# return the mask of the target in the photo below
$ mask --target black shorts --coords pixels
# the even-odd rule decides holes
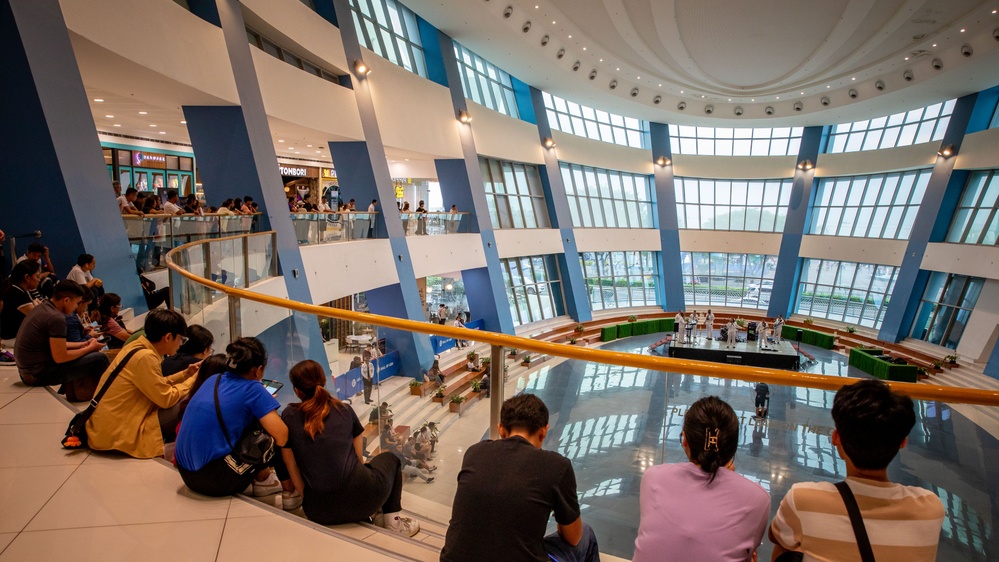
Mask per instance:
[[[755,407],[760,408],[765,407],[766,403],[766,399],[765,397],[757,396],[755,399]]]

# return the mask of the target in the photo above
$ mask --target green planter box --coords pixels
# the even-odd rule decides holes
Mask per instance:
[[[882,380],[905,382],[918,382],[918,367],[914,365],[898,365],[882,359],[874,354],[880,354],[882,350],[874,348],[855,348],[850,351],[849,365]]]
[[[621,338],[629,337],[633,335],[633,330],[632,323],[626,323],[618,325],[618,337]]]
[[[805,328],[801,328],[803,333],[802,338],[802,343],[813,345],[827,349],[832,349],[834,346],[834,339],[833,335]],[[785,325],[782,332],[782,337],[787,340],[796,341],[796,333],[799,328],[792,326]]]
[[[618,338],[618,326],[609,326],[601,328],[601,341],[604,342],[612,341]]]

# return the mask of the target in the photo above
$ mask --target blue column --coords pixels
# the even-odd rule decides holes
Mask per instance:
[[[4,172],[0,221],[0,226],[8,236],[42,230],[41,243],[48,245],[58,276],[64,278],[82,252],[92,254],[97,260],[96,275],[104,281],[106,290],[120,294],[124,307],[133,307],[136,313],[145,313],[146,307],[123,221],[114,198],[111,183],[66,24],[58,0],[8,0],[0,8],[0,65],[6,78],[0,96],[6,110],[0,120],[4,134],[0,134],[0,168]],[[28,241],[21,239],[18,250],[23,250]]]
[[[563,294],[568,314],[578,322],[586,322],[592,320],[592,313],[574,234],[567,198],[555,149],[544,147],[544,139],[552,137],[552,130],[548,121],[541,90],[530,88],[531,98],[545,160],[545,164],[539,169],[549,214],[553,227],[559,230],[563,246],[563,253],[556,256],[562,276]]]
[[[919,302],[929,277],[929,272],[919,269],[928,244],[935,234],[942,240],[964,186],[963,174],[953,174],[954,165],[962,143],[966,134],[982,128],[981,111],[975,111],[980,95],[976,93],[958,99],[940,147],[953,146],[952,156],[948,157],[938,156],[935,163],[914,224],[930,226],[927,228],[912,228],[905,252],[878,336],[879,340],[895,343],[905,338],[911,329]],[[988,96],[982,96],[983,103]],[[995,108],[994,98],[991,107]]]
[[[657,216],[661,240],[661,250],[659,260],[660,277],[659,282],[663,310],[685,310],[685,301],[683,284],[681,252],[672,156],[668,125],[660,123],[650,123],[650,137],[654,167],[654,188]],[[656,162],[664,157],[665,166]]]
[[[531,87],[517,78],[511,76],[511,82],[513,87],[519,115],[521,120],[533,124],[538,124],[532,99]],[[547,115],[546,111],[542,109],[541,114]]]
[[[795,168],[791,195],[788,206],[771,296],[767,316],[774,317],[781,315],[787,318],[793,311],[795,297],[801,270],[800,250],[803,237],[810,221],[814,179],[814,166],[817,160],[824,132],[824,126],[805,127],[801,140],[796,163],[811,162],[813,166],[810,170]]]
[[[354,90],[365,142],[330,142],[331,153],[341,187],[348,190],[347,198],[356,198],[358,209],[366,208],[372,199],[379,199],[379,213],[376,219],[376,232],[387,235],[391,244],[400,283],[367,292],[370,311],[375,313],[417,320],[424,320],[423,308],[398,209],[394,204],[395,194],[371,92],[371,84],[365,75],[357,73],[353,67],[354,61],[363,61],[363,54],[354,25],[347,23],[339,28],[345,53],[352,72]],[[402,372],[407,376],[416,377],[433,363],[433,354],[428,335],[388,330],[385,335],[389,344],[400,351]],[[353,22],[349,0],[332,0],[337,21]]]
[[[993,378],[999,379],[999,340],[994,345],[983,373]]]

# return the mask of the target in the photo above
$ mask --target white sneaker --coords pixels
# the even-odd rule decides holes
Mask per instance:
[[[263,481],[254,481],[252,485],[253,489],[253,495],[256,497],[262,497],[283,492],[281,484],[273,470],[270,475]]]
[[[379,527],[385,527],[385,517],[382,511],[380,510],[371,516],[372,524]]]
[[[282,500],[282,506],[283,510],[290,511],[296,509],[302,505],[303,495],[296,490],[291,492],[285,491],[281,492]]]
[[[397,515],[392,516],[390,515],[385,517],[385,528],[401,535],[411,537],[420,532],[420,526],[419,522],[409,518]]]

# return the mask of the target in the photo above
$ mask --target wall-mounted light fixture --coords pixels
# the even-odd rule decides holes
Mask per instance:
[[[797,167],[800,170],[807,171],[813,169],[814,165],[811,160],[807,159],[798,164]]]
[[[354,66],[356,73],[360,76],[364,76],[368,75],[371,71],[370,67],[368,67],[362,60],[358,59],[354,61]]]
[[[464,109],[460,109],[458,115],[458,119],[461,123],[466,124],[470,123],[472,121],[472,117],[468,111]]]
[[[661,167],[665,167],[671,165],[671,160],[668,158],[664,156],[660,156],[656,159],[655,163]]]
[[[552,137],[545,137],[543,141],[543,143],[544,147],[549,149],[553,148],[557,145],[556,144]]]
[[[950,158],[954,153],[954,149],[953,145],[948,145],[943,147],[938,151],[938,155],[944,158]]]

